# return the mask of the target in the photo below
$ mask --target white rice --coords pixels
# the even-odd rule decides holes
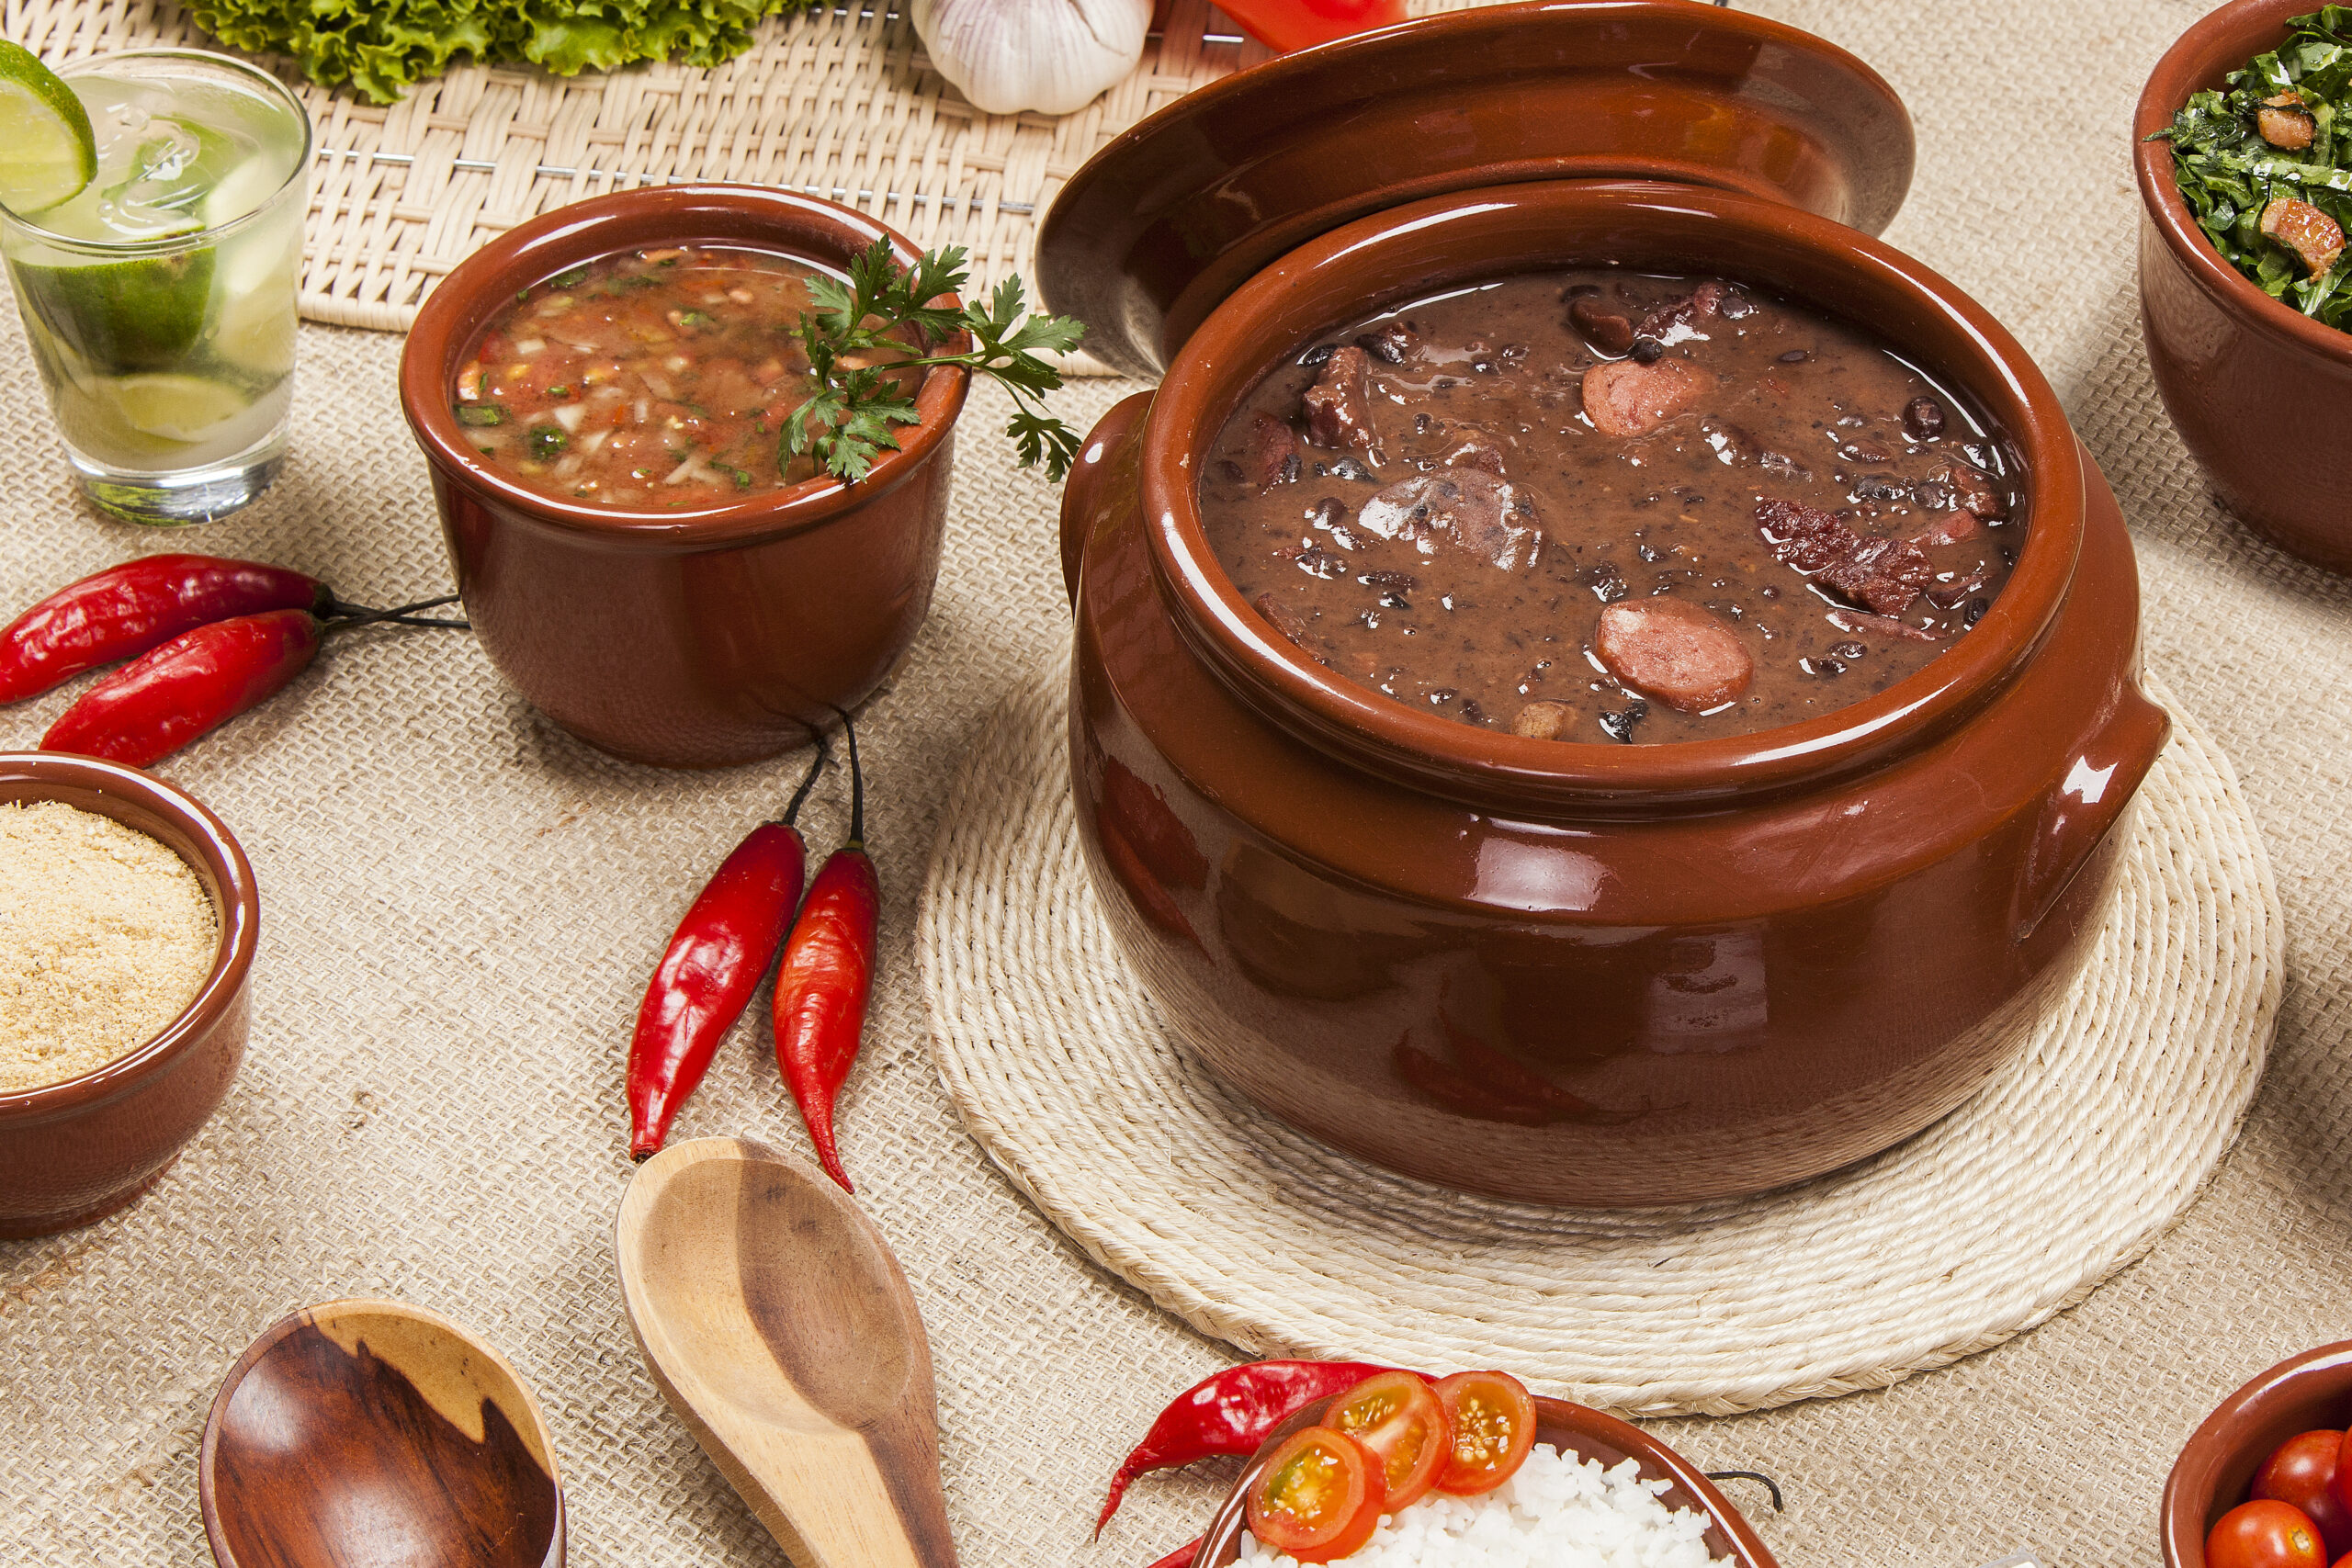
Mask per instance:
[[[1513,1478],[1489,1493],[1464,1498],[1433,1492],[1396,1515],[1385,1516],[1367,1543],[1345,1561],[1351,1568],[1709,1568],[1714,1562],[1702,1539],[1713,1522],[1704,1511],[1669,1508],[1657,1497],[1673,1483],[1641,1479],[1637,1461],[1628,1459],[1613,1469],[1538,1444]],[[1238,1562],[1279,1568],[1298,1568],[1294,1560],[1262,1546],[1244,1529]]]

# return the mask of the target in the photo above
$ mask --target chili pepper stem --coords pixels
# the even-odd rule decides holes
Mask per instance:
[[[786,827],[797,826],[797,814],[805,803],[829,760],[829,744],[823,731],[814,731],[816,755],[808,771],[792,796],[780,820]]]
[[[863,782],[854,722],[850,714],[845,710],[842,714],[853,773],[853,797],[849,834],[844,849],[863,852],[865,847],[863,827]]]
[[[469,622],[433,620],[402,620],[424,611],[437,608],[458,602],[459,595],[449,594],[389,609],[370,610],[336,601],[328,607],[330,618],[323,629],[330,632],[348,627],[390,621],[400,624],[440,626],[470,630]]]

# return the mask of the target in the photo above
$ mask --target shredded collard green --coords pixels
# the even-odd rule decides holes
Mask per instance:
[[[2327,325],[2352,331],[2352,252],[2318,276],[2308,276],[2295,253],[2260,232],[2261,213],[2273,198],[2287,197],[2310,203],[2352,231],[2352,6],[2332,6],[2290,20],[2289,39],[2225,78],[2222,89],[2197,92],[2156,138],[2172,141],[2177,182],[2191,211],[2222,256],[2268,293]],[[2262,101],[2291,90],[2299,95],[2316,126],[2311,147],[2290,152],[2270,145],[2256,128]]]

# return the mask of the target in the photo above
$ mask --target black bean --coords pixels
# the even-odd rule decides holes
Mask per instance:
[[[1991,601],[1988,597],[1980,596],[1971,600],[1967,605],[1963,618],[1963,626],[1972,628],[1989,609]]]
[[[1296,362],[1299,366],[1311,367],[1319,367],[1329,361],[1336,350],[1337,345],[1326,344],[1311,347],[1300,355]]]
[[[1914,487],[1912,492],[1915,501],[1921,510],[1933,513],[1951,510],[1956,502],[1955,493],[1950,485],[1935,480],[1923,480]]]
[[[1374,474],[1354,458],[1342,457],[1326,465],[1317,465],[1317,472],[1337,479],[1367,482],[1374,479]]]
[[[1910,493],[1909,487],[1902,479],[1877,476],[1865,476],[1853,484],[1851,494],[1856,501],[1901,502]]]
[[[1833,645],[1828,651],[1834,656],[1848,660],[1860,660],[1867,652],[1866,645],[1857,640],[1850,640]]]
[[[1645,700],[1636,697],[1630,701],[1623,711],[1600,713],[1599,719],[1600,726],[1611,738],[1623,743],[1633,743],[1635,727],[1647,716],[1648,708]]]
[[[1811,356],[1809,351],[1803,349],[1796,349],[1782,353],[1778,357],[1778,362],[1785,364],[1794,364],[1808,361]]]
[[[1844,673],[1847,667],[1840,660],[1831,657],[1800,659],[1798,666],[1807,673],[1823,678],[1834,677]]]
[[[1336,497],[1323,497],[1305,511],[1304,517],[1318,529],[1329,529],[1336,525],[1345,515],[1346,508]]]
[[[1942,434],[1946,423],[1946,413],[1941,404],[1933,399],[1923,396],[1911,400],[1905,407],[1902,417],[1905,432],[1913,441],[1925,441],[1936,439]]]
[[[1637,337],[1631,346],[1630,356],[1637,363],[1645,365],[1654,363],[1665,354],[1665,345],[1654,337]]]

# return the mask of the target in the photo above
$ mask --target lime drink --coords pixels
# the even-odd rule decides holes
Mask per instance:
[[[235,510],[265,490],[281,462],[294,365],[295,311],[310,150],[308,119],[297,101],[269,75],[229,58],[191,51],[138,51],[69,65],[61,79],[88,119],[89,175],[76,186],[74,164],[82,151],[69,110],[35,86],[12,95],[16,62],[0,53],[0,137],[9,134],[11,113],[25,123],[15,169],[0,149],[0,241],[16,299],[70,458],[85,491],[103,511],[138,522],[198,522]],[[43,147],[40,132],[54,118],[53,146]]]

